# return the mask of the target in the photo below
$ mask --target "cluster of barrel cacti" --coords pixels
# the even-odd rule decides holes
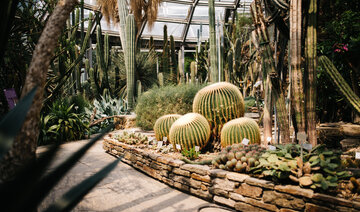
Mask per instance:
[[[136,133],[124,131],[122,134],[119,134],[115,136],[115,139],[121,142],[132,145],[137,144],[143,144],[149,141],[147,136],[140,133]]]
[[[245,173],[243,172],[249,173],[252,167],[255,167],[259,165],[259,158],[266,149],[256,144],[248,145],[238,144],[234,144],[223,149],[221,153],[212,161],[212,165],[216,168]]]
[[[169,132],[172,125],[177,119],[181,117],[181,115],[175,114],[171,114],[167,115],[164,115],[157,119],[154,125],[155,138],[159,141],[163,141],[163,137],[169,137]]]

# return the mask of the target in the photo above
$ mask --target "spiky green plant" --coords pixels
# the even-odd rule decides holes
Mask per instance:
[[[164,76],[162,72],[161,71],[158,75],[159,86],[160,85],[162,88],[164,85]]]
[[[196,95],[193,102],[193,112],[195,112],[204,115],[209,122],[212,130],[213,135],[216,137],[220,134],[222,128],[225,123],[233,119],[241,117],[244,115],[244,110],[245,110],[243,97],[238,88],[234,85],[230,83],[224,82],[220,82],[207,86],[199,91]]]
[[[218,64],[216,46],[216,40],[215,21],[215,11],[214,0],[209,0],[208,4],[209,12],[209,29],[210,49],[210,73],[211,71],[210,80],[212,82],[217,82],[219,81],[218,72]]]
[[[221,131],[221,143],[222,147],[225,147],[233,144],[240,143],[245,139],[245,138],[249,140],[249,144],[260,144],[260,130],[258,125],[254,120],[250,118],[243,117],[241,118],[234,119],[226,123],[223,127]]]
[[[162,71],[164,74],[168,74],[169,72],[170,59],[169,56],[169,45],[167,33],[167,25],[164,25],[163,45],[162,60]]]
[[[175,49],[175,43],[174,38],[171,34],[170,36],[170,57],[171,61],[170,66],[170,78],[172,83],[177,83],[177,63]]]
[[[179,118],[179,119],[174,122],[170,129],[169,135],[170,141],[173,145],[175,150],[178,143],[181,147],[181,150],[189,150],[198,145],[200,150],[205,147],[209,140],[210,136],[210,126],[208,122],[205,117],[197,113],[189,113]]]
[[[130,14],[127,16],[126,25],[126,55],[125,53],[127,68],[127,93],[128,109],[131,110],[134,108],[134,102],[135,80],[135,35],[136,37],[135,30],[135,22],[134,15]]]
[[[162,116],[156,120],[154,127],[155,137],[158,141],[162,141],[163,139],[163,137],[169,137],[169,132],[172,125],[177,119],[181,117],[181,115],[175,114],[168,114],[170,115],[166,115]]]
[[[190,65],[190,70],[191,70],[190,74],[191,78],[191,83],[194,84],[196,83],[196,78],[195,80],[196,74],[196,62],[194,61],[192,61]]]

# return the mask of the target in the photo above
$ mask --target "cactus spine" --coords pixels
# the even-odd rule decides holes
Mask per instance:
[[[173,145],[176,150],[176,144],[181,144],[181,150],[185,149],[188,150],[196,146],[200,146],[200,150],[205,147],[209,140],[210,136],[210,127],[205,117],[197,113],[190,113],[181,117],[174,122],[170,129],[169,136],[170,141]]]
[[[336,86],[346,99],[357,112],[360,113],[360,98],[353,92],[351,88],[341,75],[339,72],[330,60],[325,56],[320,56],[319,59],[319,63]]]
[[[126,72],[127,78],[127,92],[128,110],[132,110],[134,106],[134,100],[135,78],[135,24],[134,15],[130,14],[129,14],[126,19],[126,53],[125,55],[127,63],[127,68]]]
[[[210,78],[210,82],[217,82],[219,81],[218,70],[218,64],[216,46],[216,40],[215,21],[215,15],[214,0],[210,0],[208,1],[209,7],[208,5],[209,11],[209,29],[210,49],[210,73],[211,71]]]
[[[221,146],[224,147],[237,143],[241,143],[243,140],[245,138],[249,140],[249,144],[260,144],[260,130],[258,125],[254,120],[250,118],[243,117],[241,118],[234,119],[226,123],[223,127],[221,131]]]
[[[167,115],[164,115],[157,119],[154,125],[154,127],[155,137],[157,141],[162,141],[163,139],[163,137],[165,137],[169,138],[169,132],[172,125],[177,119],[181,117],[181,115],[175,114],[171,114]]]
[[[193,112],[195,112],[204,115],[209,122],[214,136],[218,137],[224,124],[229,121],[236,118],[242,117],[244,114],[244,101],[241,93],[238,88],[234,85],[230,83],[224,82],[220,82],[205,87],[199,91],[195,96],[193,103]]]

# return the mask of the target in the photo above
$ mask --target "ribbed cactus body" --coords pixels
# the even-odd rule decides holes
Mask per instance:
[[[134,102],[135,80],[135,22],[134,15],[130,14],[127,16],[126,25],[126,55],[125,53],[127,68],[126,72],[127,80],[127,92],[128,110],[132,110],[134,106]]]
[[[218,68],[218,62],[216,44],[216,40],[215,21],[215,6],[214,0],[209,0],[208,2],[209,16],[209,30],[210,50],[210,81],[213,82],[217,82],[219,81]]]
[[[221,146],[224,147],[234,144],[242,142],[244,138],[248,139],[249,140],[249,144],[260,144],[260,130],[258,125],[254,120],[250,118],[243,117],[241,118],[234,119],[226,123],[223,127],[221,131]]]
[[[163,137],[165,137],[169,138],[169,132],[172,125],[177,119],[181,117],[181,115],[175,114],[171,114],[167,115],[164,115],[157,119],[154,125],[154,129],[155,135],[157,141],[162,141],[163,139]]]
[[[158,73],[158,76],[159,86],[162,87],[164,86],[164,77],[162,72]]]
[[[222,126],[227,122],[233,119],[241,117],[244,115],[244,101],[242,95],[239,90],[236,86],[230,83],[226,82],[220,82],[205,87],[198,92],[195,97],[193,103],[193,112],[199,113],[206,117],[210,124],[214,134],[216,136],[220,133]]]
[[[185,149],[188,150],[195,147],[195,146],[199,146],[200,150],[205,147],[209,140],[211,131],[210,126],[208,122],[205,117],[197,113],[189,113],[179,118],[179,119],[174,122],[170,129],[169,136],[170,141],[173,145],[176,150],[176,144],[181,144],[181,150]]]
[[[190,65],[190,70],[191,70],[190,74],[191,78],[191,83],[194,84],[196,83],[196,78],[195,80],[196,76],[196,62],[194,61],[192,61]]]

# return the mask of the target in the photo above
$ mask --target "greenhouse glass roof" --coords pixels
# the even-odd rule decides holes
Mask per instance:
[[[162,40],[163,36],[163,29],[164,25],[167,25],[168,35],[173,35],[175,40],[175,41],[185,43],[202,41],[207,40],[209,35],[208,16],[208,1],[200,0],[163,0],[160,6],[159,6],[157,19],[152,28],[149,28],[147,24],[145,26],[141,31],[141,39],[148,39],[152,36],[156,40]],[[226,15],[228,15],[227,19],[231,20],[231,12],[236,11],[250,16],[249,6],[252,0],[215,0],[215,19],[218,27],[225,24]],[[113,36],[118,36],[119,30],[117,24],[108,23],[103,19],[101,21],[101,25],[103,32],[106,32]],[[98,10],[96,0],[84,0],[87,11],[83,12],[86,18],[89,14],[89,10]]]

